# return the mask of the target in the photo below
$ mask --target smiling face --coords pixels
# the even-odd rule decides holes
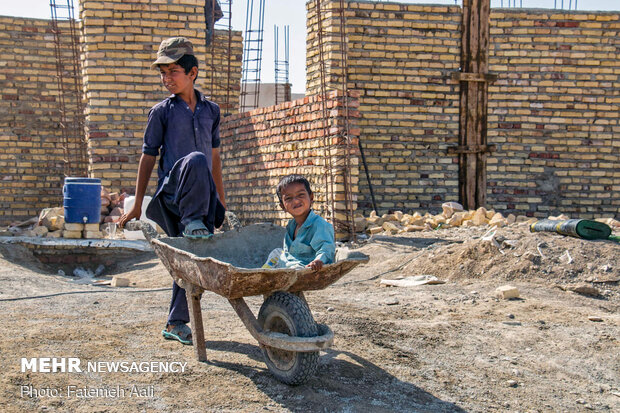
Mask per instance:
[[[170,64],[163,64],[159,65],[159,68],[163,85],[167,88],[169,92],[178,95],[188,94],[193,92],[193,87],[194,81],[197,75],[197,68],[193,66],[189,73],[185,73],[184,68],[176,63],[172,63]]]
[[[313,194],[309,194],[303,183],[292,183],[281,189],[281,207],[287,212],[292,215],[298,223],[303,223],[308,216],[313,199]]]

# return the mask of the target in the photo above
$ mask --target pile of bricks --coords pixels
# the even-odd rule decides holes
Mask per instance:
[[[461,205],[455,202],[447,202],[442,205],[443,213],[433,215],[427,212],[423,214],[417,212],[410,214],[399,211],[378,216],[373,210],[365,220],[365,224],[359,217],[356,221],[356,230],[364,230],[371,234],[375,234],[385,232],[393,235],[398,233],[430,230],[462,226],[468,227],[486,225],[501,227],[517,222],[524,222],[532,219],[523,215],[517,216],[510,214],[505,217],[499,212],[482,207],[476,210],[465,211]]]
[[[31,230],[25,232],[21,235],[29,236],[55,238],[80,239],[80,238],[93,239],[104,238],[104,235],[112,235],[107,233],[109,230],[107,223],[117,223],[123,213],[123,205],[126,194],[110,193],[106,188],[102,187],[101,194],[101,213],[99,223],[67,223],[64,219],[64,209],[61,207],[43,209],[39,216],[38,224]]]
[[[392,235],[407,232],[434,230],[442,228],[460,227],[489,226],[502,227],[516,223],[526,222],[531,223],[538,219],[520,215],[508,214],[505,218],[502,213],[481,207],[476,210],[465,211],[461,205],[455,202],[447,202],[442,205],[443,212],[434,216],[427,212],[423,214],[416,212],[412,214],[407,214],[400,211],[379,216],[373,211],[366,217],[358,215],[355,222],[357,232],[365,231],[370,234],[386,233]],[[612,218],[598,218],[597,221],[603,222],[613,228],[620,229],[620,222]],[[567,220],[567,216],[561,215],[556,217],[552,216],[548,219]]]
[[[102,187],[101,194],[101,211],[100,224],[107,223],[117,223],[124,212],[123,207],[127,193],[122,193],[120,194],[116,192],[110,193],[106,188]]]

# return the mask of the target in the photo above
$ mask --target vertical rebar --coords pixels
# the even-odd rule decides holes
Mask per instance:
[[[241,103],[241,112],[243,112],[258,107],[260,91],[260,76],[262,60],[263,32],[264,26],[264,12],[265,0],[257,0],[258,8],[257,23],[254,22],[254,17],[255,9],[253,0],[247,0],[246,7],[246,18],[244,44],[242,68]],[[253,95],[253,103],[248,103],[248,95]],[[250,84],[253,84],[253,90],[248,90]],[[257,29],[253,28],[256,23]]]
[[[291,95],[289,79],[289,32],[290,28],[288,24],[283,27],[284,59],[280,59],[280,50],[279,46],[280,40],[280,29],[274,24],[274,62],[275,100],[275,104],[285,102],[291,100]]]
[[[63,151],[63,175],[68,176],[87,176],[88,172],[87,141],[85,132],[84,107],[82,96],[82,86],[78,31],[75,24],[73,0],[67,0],[65,4],[56,4],[55,0],[50,0],[51,18],[52,31],[54,35],[54,46],[56,61],[59,112],[60,114],[61,144]],[[67,21],[68,31],[67,36],[69,44],[64,44],[62,40],[62,32],[59,21]],[[67,106],[72,97],[75,110],[70,116]],[[78,152],[74,155],[70,150],[73,144]],[[67,58],[63,51],[68,48],[71,56]],[[59,15],[59,10],[64,10],[66,15]],[[66,86],[67,78],[70,83]]]
[[[334,184],[331,154],[331,146],[329,136],[329,121],[327,107],[327,91],[325,75],[326,70],[324,58],[322,17],[321,8],[321,0],[316,0],[317,26],[317,36],[319,60],[320,91],[319,98],[321,103],[323,136],[322,137],[326,170],[324,176],[326,213],[336,229],[335,212],[335,207]]]
[[[347,46],[346,31],[345,9],[344,0],[340,0],[340,36],[341,58],[342,82],[341,81],[342,96],[344,107],[344,129],[342,139],[344,144],[341,150],[344,151],[344,158],[343,181],[345,196],[345,207],[347,211],[347,229],[351,240],[355,239],[356,235],[354,213],[353,202],[350,155],[351,149],[350,126],[349,122],[348,85],[348,62],[347,58],[348,52]]]

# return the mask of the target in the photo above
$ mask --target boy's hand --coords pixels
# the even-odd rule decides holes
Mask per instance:
[[[316,271],[320,270],[323,267],[324,263],[320,260],[318,259],[313,261],[306,266],[306,268],[310,268]]]
[[[122,215],[118,222],[119,228],[123,228],[126,223],[134,218],[138,221],[141,215],[141,207],[139,208],[135,208],[135,204],[134,207],[129,211]]]

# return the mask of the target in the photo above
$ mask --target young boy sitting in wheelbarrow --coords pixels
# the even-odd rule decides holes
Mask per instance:
[[[300,175],[290,175],[283,178],[277,186],[277,193],[281,208],[287,212],[293,217],[287,225],[282,253],[278,254],[276,268],[300,268],[307,267],[317,271],[325,264],[333,263],[335,256],[335,242],[333,226],[321,217],[312,211],[313,194],[308,180]]]
[[[159,70],[162,83],[172,95],[156,105],[149,111],[137,176],[134,206],[121,217],[119,223],[121,227],[133,218],[140,219],[143,200],[156,159],[160,155],[158,170],[158,184],[156,192],[146,211],[146,215],[162,227],[168,236],[182,236],[193,239],[211,237],[215,227],[222,225],[225,211],[225,201],[219,150],[220,142],[219,132],[220,112],[218,105],[206,99],[194,86],[198,73],[198,62],[194,54],[191,42],[182,36],[163,40],[152,67]],[[173,291],[167,324],[162,333],[165,338],[177,340],[184,344],[192,344],[191,330],[187,325],[189,317],[185,291],[173,282]]]

